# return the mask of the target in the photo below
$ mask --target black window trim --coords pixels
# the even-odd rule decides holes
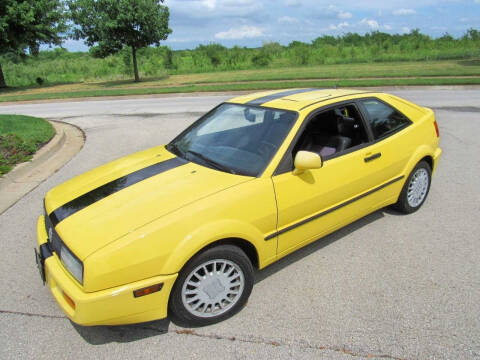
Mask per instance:
[[[377,97],[370,96],[370,97],[363,98],[357,99],[358,107],[362,113],[362,117],[364,118],[369,132],[370,132],[372,140],[372,144],[375,144],[388,138],[403,130],[413,124],[412,120],[402,112],[393,105]],[[407,121],[407,123],[391,132],[389,132],[382,136],[377,139],[375,139],[372,128],[370,124],[371,118],[363,102],[370,100],[375,100],[391,108],[401,114]]]
[[[307,116],[283,156],[272,176],[275,176],[290,172],[292,169],[286,169],[288,160],[287,156],[291,152],[298,141],[302,133],[313,118],[320,113],[330,110],[336,107],[347,105],[353,105],[357,108],[360,118],[368,137],[368,141],[327,157],[322,157],[323,162],[354,152],[375,144],[388,138],[403,130],[413,124],[410,118],[394,106],[375,96],[364,97],[346,100],[331,104],[315,109],[310,113]],[[369,121],[370,117],[362,102],[367,100],[376,100],[392,108],[397,111],[407,119],[408,123],[393,132],[375,140]]]
[[[312,120],[314,118],[321,113],[343,106],[352,105],[356,108],[363,126],[367,134],[368,141],[327,157],[322,157],[323,162],[336,158],[361,149],[365,147],[370,146],[373,142],[373,135],[365,120],[363,112],[359,108],[357,104],[357,99],[350,99],[331,104],[315,109],[310,113],[307,116],[283,156],[272,176],[275,176],[290,172],[293,169],[286,169],[287,166],[290,166],[287,156],[293,149],[299,140],[305,129]]]

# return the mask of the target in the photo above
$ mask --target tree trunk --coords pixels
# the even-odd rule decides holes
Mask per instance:
[[[138,72],[137,58],[136,53],[136,48],[132,46],[132,57],[134,70],[135,82],[139,82],[140,80]]]
[[[0,88],[5,88],[7,87],[4,77],[2,67],[0,63]]]

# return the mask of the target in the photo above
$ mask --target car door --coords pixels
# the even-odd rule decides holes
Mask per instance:
[[[363,150],[365,163],[373,182],[377,184],[383,184],[391,182],[395,180],[401,180],[403,171],[411,155],[414,151],[416,144],[410,141],[407,132],[410,130],[406,129],[413,123],[406,116],[389,104],[378,98],[366,98],[358,100],[358,107],[362,112],[367,124],[367,128],[373,141],[371,145],[367,147]],[[383,199],[387,199],[398,196],[401,186],[403,182],[399,181],[398,183],[385,189]]]
[[[372,168],[365,160],[366,149],[371,145],[372,139],[368,136],[363,142],[336,154],[325,158],[321,168],[308,170],[297,176],[288,168],[276,173],[272,178],[276,195],[278,211],[278,225],[277,229],[278,243],[278,256],[287,253],[336,229],[364,215],[372,206],[372,200],[364,194],[378,185],[378,179],[371,176],[377,169]],[[304,135],[300,133],[308,130],[308,122],[315,117],[318,111],[313,111],[305,121],[296,138],[297,143]],[[366,126],[362,118],[360,126]],[[292,145],[293,151],[296,145]]]

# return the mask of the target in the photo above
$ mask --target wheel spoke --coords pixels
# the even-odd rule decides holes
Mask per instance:
[[[208,275],[209,272],[208,271],[206,266],[203,266],[204,272],[205,272],[205,276]]]
[[[190,281],[189,282],[188,280],[187,285],[192,286],[196,288],[198,288],[198,283]]]
[[[223,273],[227,265],[226,262],[223,262],[221,267],[220,272]]]
[[[194,310],[200,309],[198,308],[204,304],[204,303],[200,301],[191,308]]]
[[[189,304],[193,304],[192,303],[199,300],[199,298],[200,297],[197,296],[193,297],[187,300],[188,305]]]

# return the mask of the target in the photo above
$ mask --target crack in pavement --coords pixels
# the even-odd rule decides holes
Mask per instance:
[[[280,346],[296,346],[305,349],[337,352],[356,357],[370,359],[408,360],[408,359],[386,354],[377,354],[350,350],[346,347],[322,345],[318,345],[295,341],[289,342],[282,340],[273,340],[260,337],[230,336],[211,333],[201,334],[192,329],[170,330],[153,327],[138,325],[131,325],[133,329],[152,331],[161,334],[172,334],[189,336],[193,336],[206,339],[236,341],[243,343],[257,344],[277,347]],[[0,310],[0,313],[22,316],[36,317],[54,319],[67,319],[66,316],[49,315],[34,313],[14,311],[4,310]]]
[[[269,340],[259,337],[253,337],[249,338],[236,336],[226,336],[215,334],[201,334],[189,329],[182,330],[175,330],[174,333],[181,335],[187,335],[219,340],[226,340],[268,345],[273,346],[289,346],[293,345],[301,348],[308,349],[339,352],[354,357],[359,357],[369,359],[379,358],[380,359],[403,360],[408,360],[405,358],[401,358],[391,355],[385,354],[363,353],[356,351],[350,350],[346,347],[317,345],[300,342],[288,342],[280,340]]]
[[[65,316],[49,315],[34,313],[24,312],[14,311],[4,310],[0,310],[0,314],[7,314],[24,316],[35,317],[45,318],[58,319],[67,319],[67,317]]]

